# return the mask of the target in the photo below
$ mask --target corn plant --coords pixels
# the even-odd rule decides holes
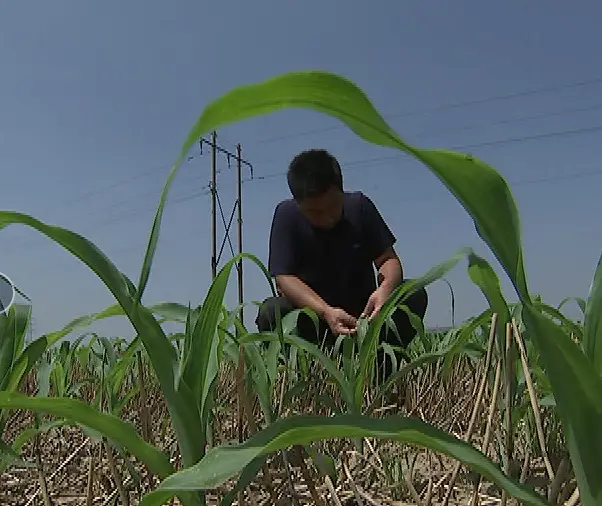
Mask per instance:
[[[513,284],[522,306],[521,317],[546,372],[562,424],[583,505],[602,503],[602,481],[595,467],[602,450],[602,437],[597,429],[602,421],[601,330],[602,267],[598,267],[586,305],[583,338],[579,344],[570,339],[556,323],[546,316],[529,291],[523,264],[520,226],[517,208],[506,182],[492,167],[469,155],[439,150],[420,149],[404,142],[376,111],[362,91],[346,79],[324,72],[297,72],[233,90],[208,106],[192,129],[162,192],[137,286],[118,270],[95,245],[75,233],[44,223],[23,213],[0,212],[0,227],[15,223],[25,224],[48,236],[83,261],[103,281],[135,328],[147,352],[167,402],[180,449],[184,469],[176,474],[164,454],[140,438],[129,424],[75,400],[33,398],[10,392],[0,392],[0,407],[45,411],[95,429],[139,458],[164,481],[158,489],[144,497],[143,505],[161,504],[176,493],[185,505],[204,504],[204,490],[213,488],[242,470],[240,482],[257,473],[259,461],[274,452],[328,438],[373,436],[415,444],[452,456],[501,486],[507,493],[526,504],[545,504],[545,500],[499,470],[498,466],[469,444],[417,419],[396,417],[380,420],[359,413],[364,386],[371,374],[376,338],[385,318],[386,310],[360,336],[359,364],[349,369],[346,377],[334,367],[326,367],[332,375],[342,377],[348,412],[334,417],[294,416],[272,423],[240,445],[213,448],[206,452],[206,432],[213,400],[214,387],[225,336],[218,330],[225,287],[234,261],[226,264],[212,284],[203,305],[188,312],[182,346],[175,348],[152,313],[141,302],[150,273],[168,190],[187,152],[200,136],[232,122],[291,106],[317,110],[342,120],[361,138],[371,143],[397,149],[419,159],[440,179],[472,217],[478,234],[486,242]],[[506,302],[500,298],[492,268],[468,250],[470,278],[479,286],[503,324],[512,320]],[[391,297],[388,309],[400,302],[419,282],[398,289]],[[513,353],[503,353],[501,339],[491,341],[508,363],[516,361],[516,348],[509,346]],[[307,349],[306,343],[279,332],[268,339],[288,339],[292,344]],[[517,379],[507,374],[509,399],[513,398]],[[446,268],[445,264],[426,275],[423,284]]]
[[[302,107],[320,111],[342,120],[353,131],[366,141],[403,151],[422,161],[444,184],[473,218],[477,232],[487,244],[512,282],[521,303],[524,323],[530,332],[550,381],[573,463],[583,504],[598,504],[602,502],[602,483],[596,470],[596,460],[602,452],[602,437],[596,428],[602,421],[602,389],[601,368],[602,328],[600,312],[602,293],[602,267],[597,269],[587,303],[583,347],[570,340],[559,327],[543,315],[529,291],[524,269],[519,216],[511,191],[502,176],[491,167],[472,156],[439,150],[420,149],[404,142],[377,112],[363,92],[348,80],[324,72],[300,72],[287,74],[264,82],[235,89],[212,103],[205,110],[191,131],[183,152],[187,152],[195,138],[226,124],[287,107]],[[495,289],[495,281],[480,260],[473,256],[469,274],[481,286],[492,307],[506,323],[509,318],[508,308]],[[217,450],[195,469],[199,472],[214,464],[216,457],[234,451],[226,448]],[[173,477],[164,483],[164,487],[177,491],[177,478]],[[371,338],[365,341],[366,350],[374,345]],[[239,449],[241,455],[248,449],[243,446]],[[366,371],[368,364],[364,363],[361,368]],[[184,476],[192,477],[194,473],[190,472]]]

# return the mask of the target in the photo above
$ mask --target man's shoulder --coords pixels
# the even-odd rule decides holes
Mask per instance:
[[[352,192],[345,192],[345,197],[344,204],[347,211],[353,211],[360,214],[364,213],[366,208],[366,203],[371,201],[370,200],[363,191],[354,191]]]
[[[366,199],[366,195],[361,191],[357,190],[359,191],[349,191],[345,192],[345,202],[352,205],[361,205],[364,200]]]
[[[274,213],[274,218],[278,218],[279,221],[290,221],[291,225],[296,219],[297,220],[300,213],[297,203],[294,199],[286,199],[281,201],[276,205]]]
[[[282,213],[294,213],[298,212],[298,206],[294,199],[284,199],[277,204],[275,208],[275,212]]]

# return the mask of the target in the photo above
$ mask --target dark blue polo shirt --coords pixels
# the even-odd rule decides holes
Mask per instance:
[[[361,314],[370,295],[376,287],[376,279],[373,262],[388,248],[395,244],[396,239],[372,201],[361,192],[346,192],[344,196],[344,207],[342,219],[332,230],[323,230],[313,227],[303,216],[295,200],[285,200],[277,205],[273,218],[270,237],[268,270],[273,277],[286,274],[298,276],[330,305],[340,307],[357,317]]]

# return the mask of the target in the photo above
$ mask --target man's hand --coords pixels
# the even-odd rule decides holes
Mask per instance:
[[[385,289],[382,285],[374,291],[369,298],[365,307],[362,313],[361,317],[367,317],[369,321],[376,317],[380,311],[387,300],[390,293],[390,290]]]
[[[333,334],[335,336],[342,334],[351,334],[356,331],[357,320],[342,309],[330,307],[324,312],[324,318]]]

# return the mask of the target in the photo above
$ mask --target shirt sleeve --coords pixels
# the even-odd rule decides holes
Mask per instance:
[[[268,269],[272,277],[288,274],[296,274],[297,262],[292,220],[287,208],[281,202],[276,208],[273,216],[270,234]]]
[[[375,260],[396,243],[396,238],[379,212],[372,200],[368,197],[362,194],[361,204],[362,210],[362,214],[363,228],[369,253],[373,261]]]

